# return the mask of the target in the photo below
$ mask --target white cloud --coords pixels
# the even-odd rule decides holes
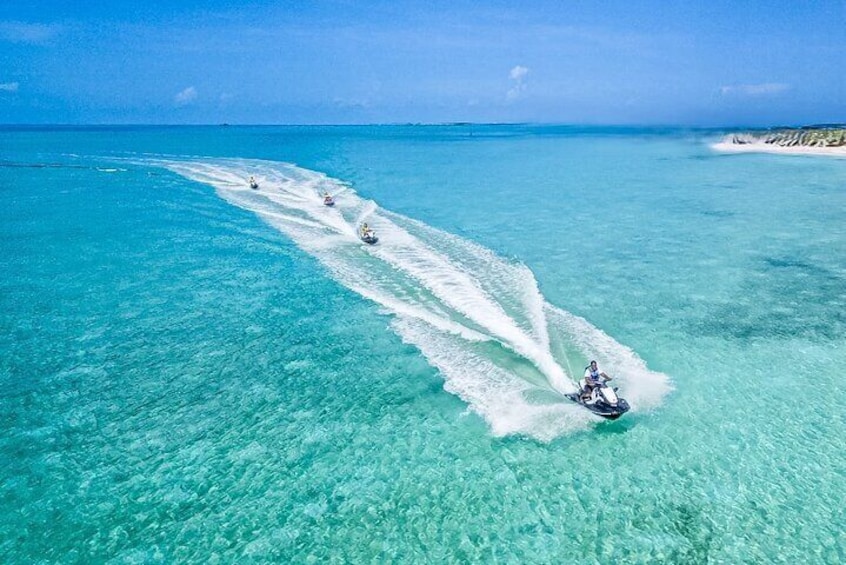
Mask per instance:
[[[181,106],[190,104],[192,102],[197,99],[197,91],[194,86],[190,86],[175,95],[174,100],[176,104]]]
[[[10,82],[8,83],[0,83],[0,91],[11,92],[17,92],[19,88],[19,82]]]
[[[365,109],[369,108],[370,104],[367,99],[348,99],[336,97],[332,100],[333,105],[337,108],[346,109]]]
[[[519,65],[517,65],[510,70],[509,75],[510,79],[515,82],[506,94],[507,101],[514,101],[521,97],[526,90],[526,84],[524,80],[529,72],[529,68]]]
[[[523,79],[528,73],[529,69],[520,65],[518,65],[511,69],[510,74],[510,78],[519,81]]]
[[[719,92],[723,95],[762,96],[776,94],[783,92],[790,89],[791,85],[783,83],[764,83],[760,84],[754,84],[738,85],[722,86]]]
[[[62,26],[55,24],[34,24],[16,21],[5,21],[0,23],[0,39],[15,43],[40,44],[46,43],[61,31]]]

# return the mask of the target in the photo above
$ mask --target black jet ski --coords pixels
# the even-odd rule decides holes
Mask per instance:
[[[249,182],[249,184],[250,188],[255,190],[259,188],[259,186],[257,182],[253,179],[251,178]]]
[[[616,393],[617,387],[613,388],[604,383],[594,386],[589,396],[584,397],[585,383],[583,379],[579,383],[579,392],[565,395],[575,402],[583,406],[595,414],[610,420],[615,420],[630,410],[630,406],[626,400],[618,397]]]
[[[324,205],[331,207],[335,205],[335,201],[333,199],[329,194],[325,194],[324,197],[323,201]]]
[[[375,244],[378,240],[378,238],[373,230],[365,225],[359,229],[359,236],[362,241],[366,243],[371,245]]]

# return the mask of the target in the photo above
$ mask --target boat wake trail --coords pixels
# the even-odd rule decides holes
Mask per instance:
[[[219,195],[236,206],[252,211],[293,240],[301,248],[318,259],[338,282],[393,314],[391,327],[405,342],[415,345],[445,379],[445,389],[457,395],[487,421],[495,435],[522,434],[546,441],[592,422],[597,418],[562,396],[575,390],[573,378],[579,378],[586,360],[594,357],[615,377],[634,411],[650,409],[658,405],[670,386],[666,375],[649,371],[636,354],[584,320],[546,303],[530,270],[524,265],[498,257],[488,249],[405,216],[382,209],[342,183],[323,174],[289,164],[254,160],[166,160],[153,162],[187,178],[213,186]],[[378,245],[367,246],[358,239],[357,226],[366,221],[380,237]],[[322,191],[332,194],[337,204],[332,208],[323,206]],[[244,179],[253,175],[261,189],[251,190]]]

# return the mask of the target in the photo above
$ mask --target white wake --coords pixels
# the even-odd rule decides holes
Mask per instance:
[[[342,183],[322,174],[289,164],[254,160],[197,160],[167,160],[154,162],[187,178],[213,186],[219,195],[234,205],[252,211],[293,240],[301,248],[316,257],[338,282],[394,314],[392,327],[405,342],[412,344],[444,375],[445,389],[457,395],[487,421],[496,435],[525,434],[545,441],[594,421],[595,417],[562,396],[575,390],[573,379],[578,379],[587,360],[596,358],[614,377],[635,412],[655,408],[670,387],[666,375],[649,371],[637,355],[585,321],[545,302],[532,273],[525,265],[505,260],[484,247],[402,215],[383,210]],[[369,247],[357,238],[357,226],[366,221],[379,235],[379,244]],[[337,205],[332,208],[323,205],[322,192],[332,193]],[[245,179],[253,175],[260,184],[259,190],[250,189]]]

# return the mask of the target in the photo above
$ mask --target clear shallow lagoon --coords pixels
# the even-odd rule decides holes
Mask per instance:
[[[0,559],[4,562],[463,562],[841,562],[846,560],[846,427],[841,372],[846,359],[846,160],[768,155],[718,155],[708,148],[709,132],[523,126],[386,126],[347,127],[10,128],[0,131],[0,415]],[[612,369],[635,411],[614,423],[593,421],[559,394],[593,356]],[[364,248],[344,229],[369,218],[383,239],[376,248]],[[339,196],[337,210],[322,209],[317,192],[326,187]],[[257,193],[239,182],[251,173],[262,181]]]

